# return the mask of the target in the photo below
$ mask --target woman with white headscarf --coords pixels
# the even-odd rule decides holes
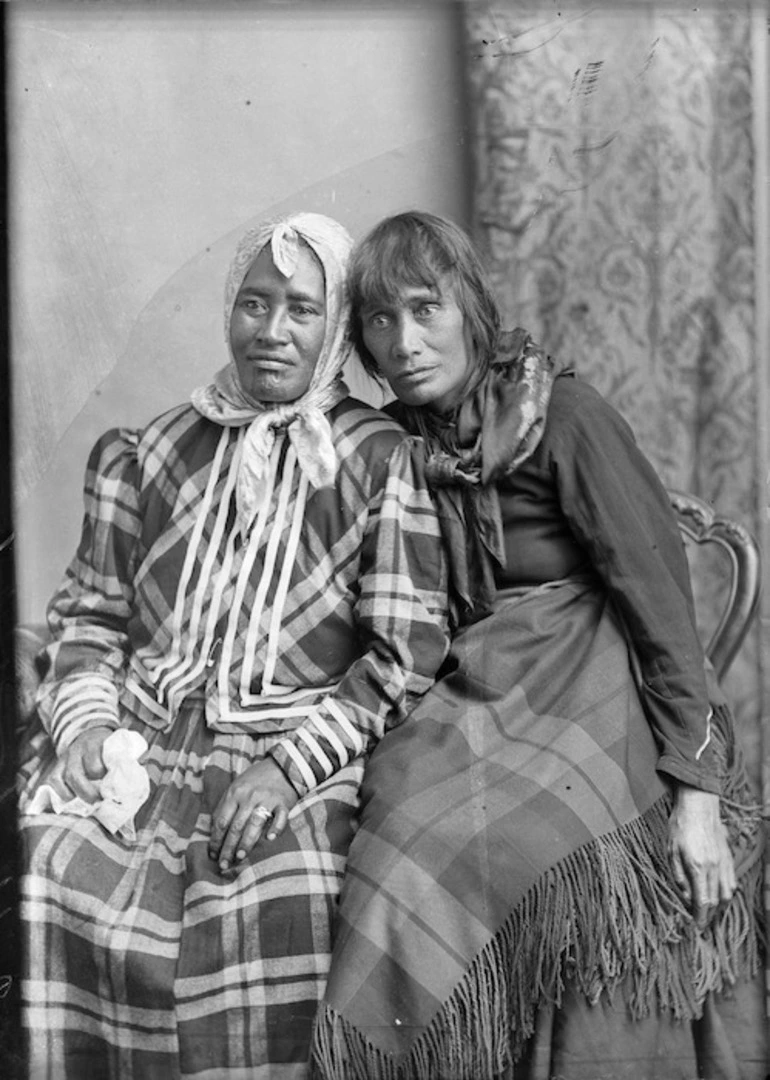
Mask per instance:
[[[447,649],[445,569],[435,515],[409,438],[386,416],[350,398],[339,374],[347,355],[344,278],[351,242],[343,227],[320,215],[302,214],[249,231],[239,246],[226,286],[226,331],[231,360],[211,384],[140,431],[112,430],[96,444],[87,467],[82,542],[47,612],[53,641],[43,652],[38,714],[22,773],[23,921],[26,943],[24,1006],[32,1077],[186,1077],[295,1080],[306,1075],[312,1022],[328,968],[330,933],[366,755],[386,729],[401,722],[432,681]]]

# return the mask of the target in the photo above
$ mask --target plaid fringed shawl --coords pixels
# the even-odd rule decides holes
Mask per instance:
[[[420,703],[409,723],[385,737],[366,768],[362,822],[350,852],[330,978],[316,1029],[316,1074],[336,1080],[489,1080],[515,1061],[532,1032],[539,1006],[560,1001],[568,984],[592,1001],[613,994],[637,1018],[667,1009],[682,1019],[697,1016],[707,995],[758,969],[758,941],[752,908],[759,902],[758,827],[737,816],[731,833],[742,883],[737,895],[705,934],[699,934],[672,881],[666,847],[670,794],[656,770],[657,752],[631,673],[627,644],[603,590],[592,580],[573,579],[500,596],[494,614],[459,633],[450,656],[451,670]],[[740,765],[729,746],[729,715],[718,707],[714,738],[719,740],[726,794],[738,803],[745,796]]]

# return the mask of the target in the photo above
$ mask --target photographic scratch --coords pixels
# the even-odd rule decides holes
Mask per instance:
[[[529,48],[513,49],[504,49],[498,52],[487,54],[494,58],[502,58],[500,57],[512,58],[529,54],[546,45],[560,35],[562,31],[562,27],[558,27],[548,38],[539,41]],[[484,41],[483,44],[491,44]],[[477,54],[482,57],[485,54]]]
[[[580,68],[575,69],[568,97],[570,101],[575,93],[588,96],[596,90],[598,81],[604,61],[594,61],[588,63],[584,71]]]
[[[657,47],[661,39],[657,37],[651,46],[648,54],[640,71],[637,75],[639,79],[643,78],[647,72],[655,57]]]
[[[482,39],[476,44],[482,46],[482,51],[473,54],[473,58],[482,58],[491,56],[493,58],[513,58],[528,54],[548,44],[561,34],[568,24],[590,15],[597,8],[593,6],[569,16],[560,10],[552,17],[524,30],[504,34],[492,39]],[[542,35],[535,43],[528,47],[516,47],[514,43],[529,35]],[[512,47],[502,48],[495,52],[489,53],[488,49],[508,44]]]
[[[617,137],[621,131],[616,130],[600,142],[593,144],[587,144],[576,148],[572,151],[576,155],[589,153],[606,149]]]

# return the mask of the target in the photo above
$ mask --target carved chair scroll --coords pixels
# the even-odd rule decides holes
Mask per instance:
[[[733,520],[719,515],[703,500],[693,495],[670,489],[668,494],[683,536],[699,544],[716,544],[727,554],[731,568],[728,597],[716,628],[704,648],[720,680],[726,674],[749,630],[758,606],[761,581],[761,562],[758,544],[745,527]]]

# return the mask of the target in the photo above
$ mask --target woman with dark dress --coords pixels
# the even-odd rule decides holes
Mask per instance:
[[[384,737],[366,768],[361,821],[349,857],[330,977],[316,1030],[315,1063],[323,1078],[547,1079],[694,1078],[693,1024],[700,1037],[698,1075],[734,1076],[705,1046],[721,1039],[712,996],[758,970],[758,825],[741,808],[751,797],[733,741],[731,715],[698,642],[686,555],[666,491],[621,416],[572,370],[547,357],[524,330],[501,333],[498,310],[470,241],[455,224],[414,211],[382,221],[356,248],[350,270],[354,339],[369,370],[386,379],[397,397],[391,412],[425,444],[426,466],[450,561],[456,634],[439,680],[402,727]]]

